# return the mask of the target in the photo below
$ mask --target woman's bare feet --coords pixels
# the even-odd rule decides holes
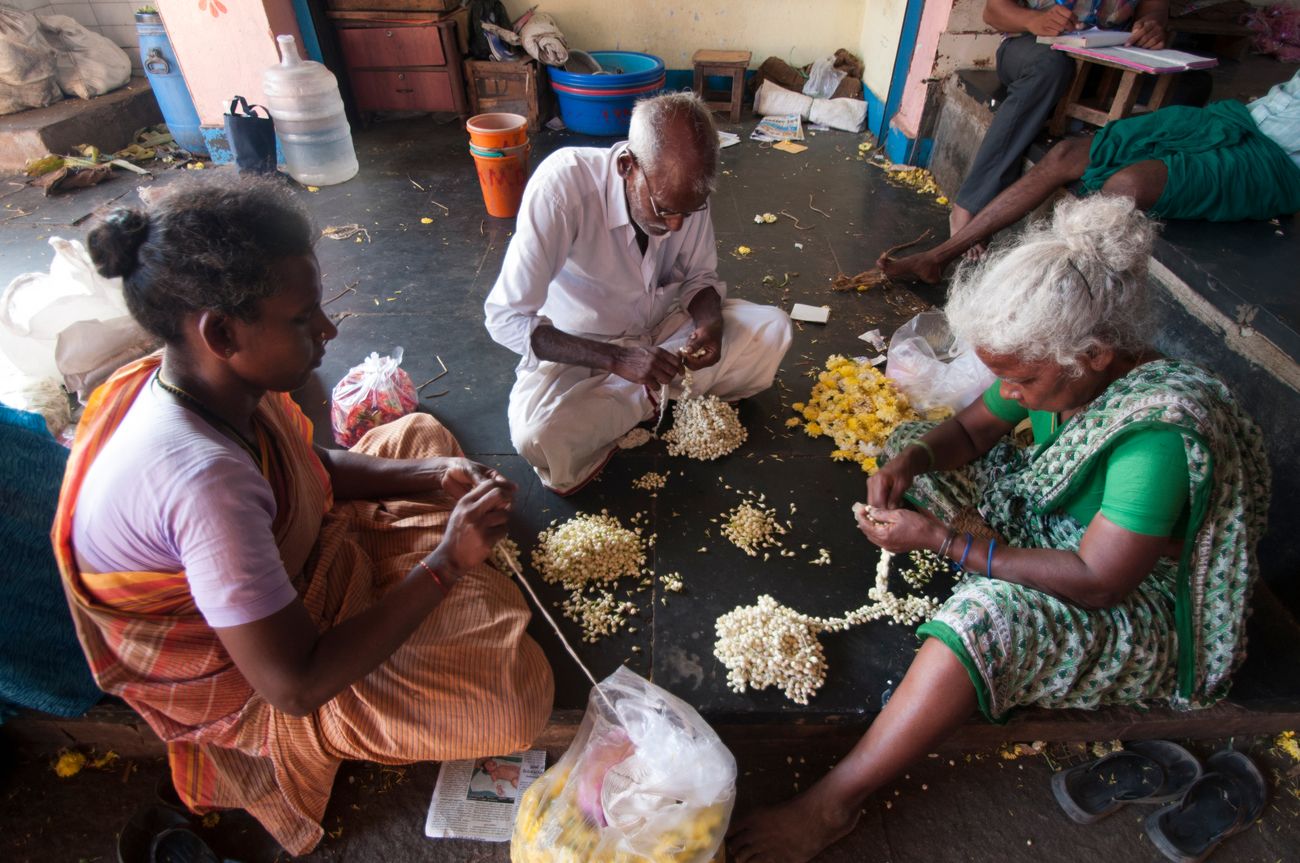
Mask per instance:
[[[860,813],[857,807],[846,809],[841,805],[830,805],[819,797],[815,788],[781,804],[756,810],[729,831],[727,842],[728,856],[738,863],[806,863],[814,858],[823,850],[849,834],[857,823]]]
[[[878,267],[890,279],[903,282],[910,281],[936,285],[942,278],[943,266],[925,252],[898,258],[882,257],[877,262]]]

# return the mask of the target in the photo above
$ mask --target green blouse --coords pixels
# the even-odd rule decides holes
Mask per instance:
[[[1129,433],[1098,457],[1087,478],[1062,505],[1062,509],[1086,526],[1099,511],[1110,521],[1134,533],[1153,536],[1183,536],[1187,527],[1189,478],[1182,434],[1174,426],[1163,428],[1144,428]],[[983,393],[984,405],[998,418],[1015,426],[1028,417],[1031,424],[1035,445],[1042,446],[1052,444],[1063,426],[1057,413],[1031,410],[1000,395],[1000,382],[996,382]]]

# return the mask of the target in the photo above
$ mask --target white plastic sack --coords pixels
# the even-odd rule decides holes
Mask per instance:
[[[754,106],[754,113],[761,116],[797,114],[806,119],[811,108],[812,98],[785,88],[769,80],[765,79],[760,85],[755,95]]]
[[[755,95],[754,112],[761,116],[788,114],[797,114],[813,123],[844,131],[856,132],[861,130],[867,115],[867,106],[864,100],[847,98],[827,99],[816,99],[787,89],[769,80],[764,80]]]
[[[621,861],[625,863],[672,860],[676,863],[708,863],[721,846],[735,800],[735,758],[703,719],[689,705],[622,666],[593,690],[581,725],[571,747],[558,762],[529,787],[519,802],[511,845],[511,863],[559,863],[563,861]]]
[[[808,118],[811,123],[818,124],[842,131],[857,132],[862,129],[867,117],[867,104],[864,100],[843,97],[832,99],[815,99],[810,109]]]
[[[131,76],[131,60],[124,50],[105,37],[88,30],[71,17],[54,14],[42,14],[38,16],[42,34],[57,54],[57,83],[65,95],[87,99],[110,92],[127,84]]]
[[[847,73],[834,68],[836,56],[832,55],[815,62],[810,70],[808,79],[801,90],[804,94],[815,99],[830,99]]]
[[[899,328],[890,340],[886,370],[886,376],[892,379],[906,395],[913,407],[923,412],[942,407],[960,411],[981,395],[996,379],[970,347],[957,341],[952,335],[942,311],[931,310],[921,313]]]
[[[84,403],[92,391],[123,365],[147,354],[158,346],[157,340],[146,331],[129,315],[105,320],[84,320],[71,324],[57,336],[55,348],[55,361],[67,389],[77,394]]]
[[[52,236],[48,242],[56,252],[48,273],[27,273],[14,278],[0,296],[0,349],[21,373],[35,379],[50,378],[65,379],[57,357],[64,357],[79,380],[105,365],[104,377],[124,362],[146,353],[153,341],[129,316],[122,293],[122,279],[106,279],[97,273],[82,242]],[[80,322],[88,322],[59,344],[62,333]],[[75,381],[68,389],[78,389]]]
[[[57,54],[41,34],[39,22],[31,13],[0,6],[0,115],[46,106],[63,98],[56,76]]]

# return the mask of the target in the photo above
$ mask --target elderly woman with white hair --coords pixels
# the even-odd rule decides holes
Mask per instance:
[[[1189,362],[1161,357],[1149,344],[1147,267],[1154,228],[1128,198],[1103,196],[1060,203],[1051,222],[1031,227],[1015,244],[958,273],[945,311],[955,335],[969,343],[999,379],[984,396],[944,423],[906,425],[889,441],[889,461],[868,483],[868,507],[857,507],[860,529],[872,542],[893,553],[932,550],[965,573],[937,614],[917,631],[923,643],[904,680],[863,739],[826,777],[796,799],[750,817],[734,831],[732,847],[738,861],[805,861],[852,828],[865,798],[965,722],[975,708],[996,722],[1018,707],[1093,708],[1107,704],[1203,706],[1222,698],[1244,653],[1246,605],[1257,570],[1255,547],[1265,527],[1270,480],[1260,433],[1219,380]],[[1028,422],[1033,444],[1017,447],[1012,431]]]

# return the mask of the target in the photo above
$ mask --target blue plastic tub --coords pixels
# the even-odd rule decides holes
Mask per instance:
[[[603,51],[590,54],[607,71],[594,75],[567,72],[554,68],[548,70],[552,88],[556,94],[562,119],[567,127],[579,133],[603,136],[620,136],[628,133],[632,108],[638,99],[650,97],[662,91],[665,80],[665,69],[662,59],[651,55],[634,52]]]
[[[547,70],[551,80],[566,86],[594,89],[624,89],[653,82],[665,74],[665,65],[661,59],[652,55],[636,52],[608,51],[594,51],[589,55],[601,65],[603,71],[595,75],[569,72],[553,66]]]

